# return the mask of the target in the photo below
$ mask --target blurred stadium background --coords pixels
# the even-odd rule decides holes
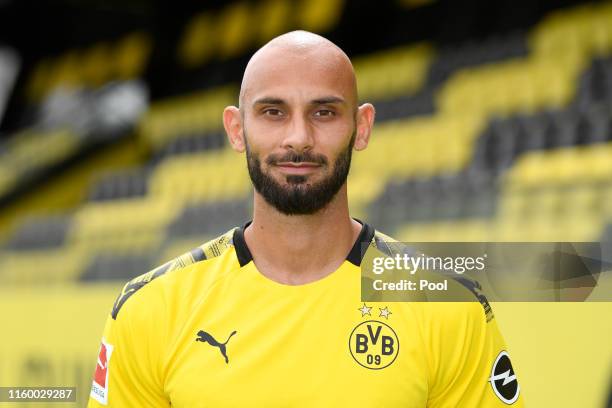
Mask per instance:
[[[141,0],[58,0],[42,2],[0,0],[0,335],[0,385],[76,385],[81,406],[87,398],[104,321],[123,282],[249,219],[251,189],[243,157],[230,152],[222,130],[221,111],[227,104],[236,104],[240,75],[252,51],[274,36],[298,28],[318,32],[340,45],[354,59],[362,99],[377,107],[377,123],[369,150],[355,155],[348,187],[353,214],[401,241],[612,241],[612,2],[555,1],[417,0],[370,1],[310,0],[215,1],[158,3]],[[526,403],[533,407],[607,407],[612,369],[612,302],[499,304],[493,305],[516,365]]]

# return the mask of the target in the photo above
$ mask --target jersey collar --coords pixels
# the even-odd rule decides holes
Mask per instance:
[[[371,226],[357,219],[354,219],[362,225],[362,229],[353,246],[345,259],[356,266],[360,266],[363,255],[362,252],[362,244],[370,245],[376,231]],[[249,221],[245,225],[234,230],[233,238],[233,242],[238,260],[241,267],[247,265],[253,258],[244,238],[244,231],[253,221]]]

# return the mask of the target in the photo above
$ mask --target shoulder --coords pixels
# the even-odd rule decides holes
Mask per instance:
[[[424,297],[417,297],[424,303],[438,305],[431,307],[427,307],[423,310],[439,315],[438,318],[456,319],[460,315],[469,315],[475,319],[480,319],[484,316],[486,322],[491,321],[494,317],[492,309],[480,283],[475,279],[465,274],[459,274],[451,271],[438,269],[429,269],[416,272],[417,276],[436,282],[447,281],[449,286],[446,292],[429,294]],[[374,251],[368,257],[388,257],[405,256],[417,258],[428,257],[427,251],[418,248],[418,243],[411,243],[401,242],[375,229],[369,248]]]
[[[397,254],[403,255],[404,254],[412,255],[416,253],[416,249],[408,243],[401,242],[378,230],[374,230],[373,236],[370,243],[370,248],[372,248],[386,256],[394,256]]]
[[[115,321],[120,312],[128,300],[133,303],[135,298],[140,298],[140,303],[144,302],[146,307],[153,306],[149,300],[150,295],[154,299],[159,297],[166,287],[179,284],[183,281],[190,285],[195,277],[193,272],[197,271],[205,279],[215,278],[208,271],[219,271],[218,264],[227,260],[225,255],[230,255],[233,244],[234,228],[222,235],[199,246],[127,282],[113,304],[111,316]]]
[[[478,302],[468,301],[463,302],[420,302],[415,307],[424,322],[431,327],[437,327],[444,332],[448,331],[469,330],[487,324],[487,319],[482,307]]]

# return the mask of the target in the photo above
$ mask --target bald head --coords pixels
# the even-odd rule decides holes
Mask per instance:
[[[240,91],[240,104],[241,108],[251,100],[255,94],[261,91],[262,85],[273,83],[275,78],[279,80],[290,80],[292,76],[296,79],[303,79],[305,74],[312,74],[313,79],[318,79],[321,85],[336,84],[336,89],[355,109],[357,105],[357,90],[355,74],[349,58],[340,48],[330,41],[319,35],[304,31],[293,31],[274,38],[255,53],[248,63],[244,73]],[[297,86],[300,81],[295,81]]]
[[[265,186],[277,185],[274,195],[283,196],[285,189],[293,190],[292,197],[299,197],[298,201],[312,202],[313,195],[316,191],[335,194],[346,184],[346,172],[350,165],[351,152],[367,148],[374,121],[375,111],[373,106],[367,102],[357,107],[357,87],[353,67],[347,55],[333,43],[318,35],[302,31],[295,31],[277,37],[258,50],[249,61],[244,73],[240,95],[240,107],[228,106],[223,111],[223,123],[231,145],[236,152],[246,153],[249,172],[259,195]],[[346,206],[346,187],[340,197],[338,203]],[[293,194],[299,191],[308,192],[306,196]],[[273,201],[269,195],[266,200],[269,204]]]

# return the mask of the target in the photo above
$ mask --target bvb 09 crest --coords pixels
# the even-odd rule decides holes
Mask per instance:
[[[388,325],[382,322],[373,320],[369,320],[361,323],[354,328],[349,338],[349,348],[352,356],[358,364],[369,369],[382,369],[392,364],[395,360],[399,352],[399,340],[394,330]]]

